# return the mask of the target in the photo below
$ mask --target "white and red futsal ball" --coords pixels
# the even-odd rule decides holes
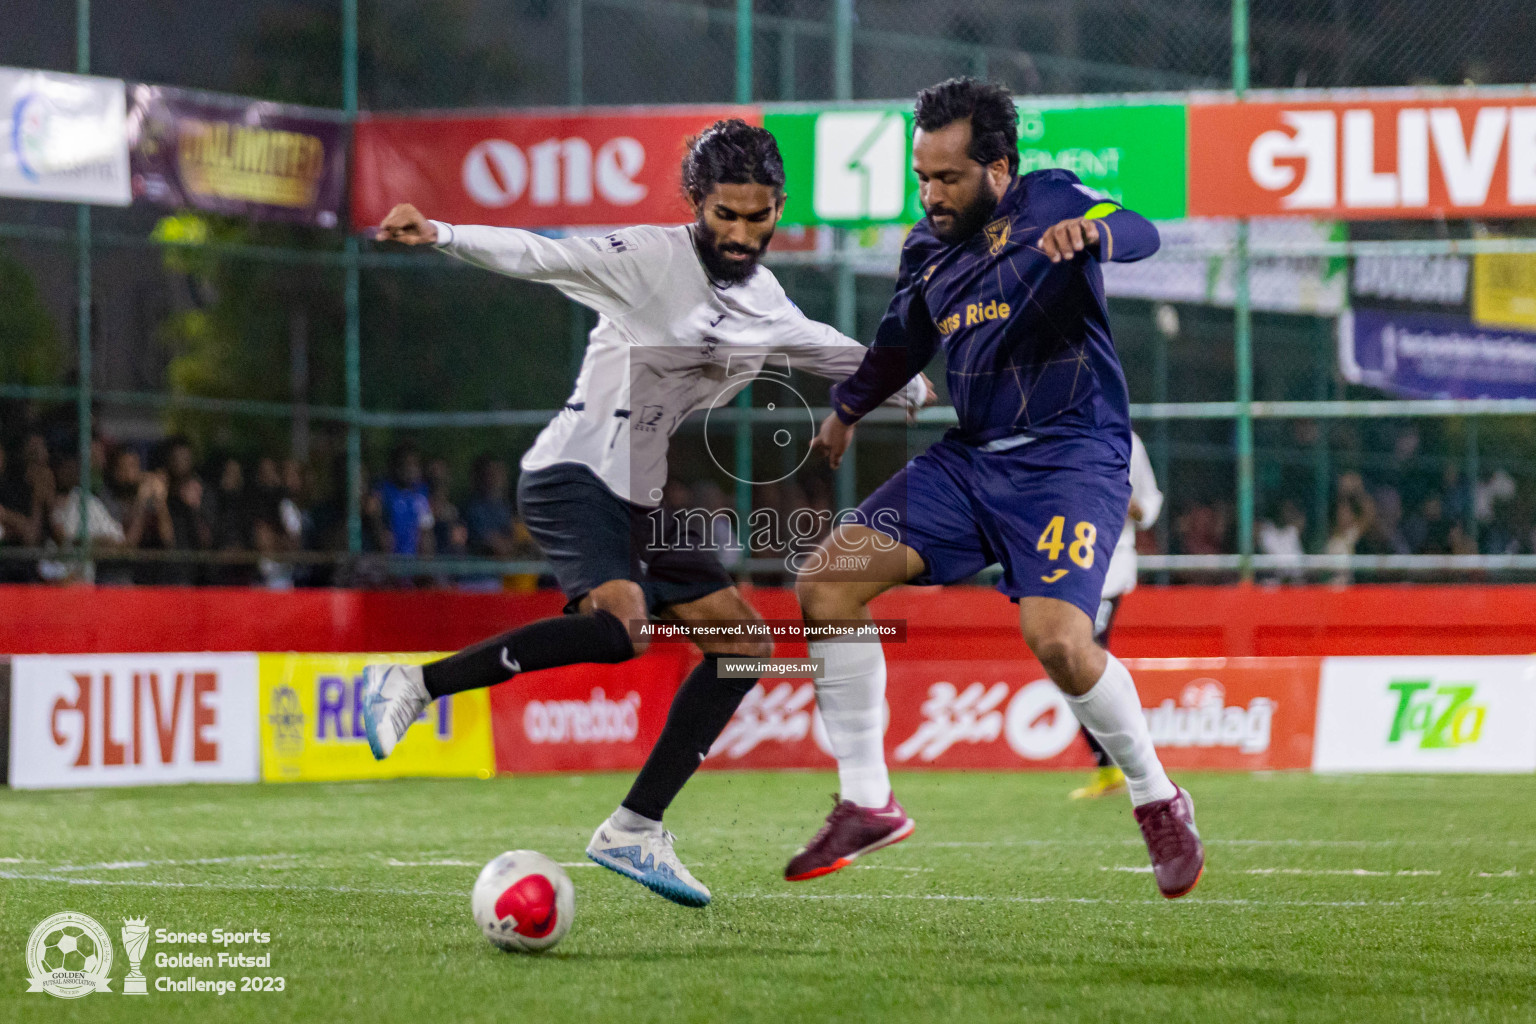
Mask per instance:
[[[472,893],[472,909],[475,920],[488,940],[494,945],[505,950],[531,953],[544,951],[556,945],[569,932],[574,916],[574,888],[566,872],[554,860],[534,851],[507,851],[488,863],[479,874]]]

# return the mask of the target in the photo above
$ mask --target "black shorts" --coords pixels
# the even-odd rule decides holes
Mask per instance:
[[[735,584],[714,551],[707,546],[702,516],[679,517],[662,508],[650,509],[620,499],[587,467],[569,462],[521,474],[517,489],[519,513],[549,562],[560,587],[568,599],[565,611],[573,612],[581,599],[601,584],[618,579],[631,580],[641,585],[648,612],[693,601]]]

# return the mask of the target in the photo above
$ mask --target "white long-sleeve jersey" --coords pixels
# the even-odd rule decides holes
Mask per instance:
[[[522,229],[449,225],[435,221],[440,248],[461,259],[508,276],[549,284],[599,314],[571,397],[520,461],[525,472],[567,462],[587,466],[619,497],[647,507],[658,505],[667,476],[667,442],[682,420],[694,411],[722,405],[761,373],[767,356],[778,353],[773,369],[790,368],[841,381],[862,363],[865,346],[800,313],[769,269],[760,265],[746,282],[717,288],[699,262],[689,227],[632,226],[606,236],[551,239]],[[916,408],[926,395],[920,378],[914,378],[890,403]]]
[[[1107,572],[1102,597],[1106,600],[1121,596],[1135,589],[1137,582],[1137,558],[1135,539],[1136,531],[1147,529],[1154,525],[1162,508],[1164,497],[1157,484],[1145,446],[1139,436],[1133,432],[1130,465],[1131,498],[1141,512],[1139,519],[1128,515],[1115,549]]]

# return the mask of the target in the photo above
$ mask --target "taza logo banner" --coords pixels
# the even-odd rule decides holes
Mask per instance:
[[[568,113],[555,116],[514,114],[434,115],[371,115],[356,125],[352,201],[354,226],[376,225],[396,203],[411,202],[430,218],[458,223],[537,228],[685,223],[692,219],[680,191],[680,167],[688,139],[720,118],[737,117],[761,124],[761,112],[754,108],[642,108]]]
[[[1428,98],[1407,100],[1313,103],[1229,103],[1189,105],[1189,214],[1193,216],[1266,216],[1293,214],[1359,219],[1374,218],[1415,219],[1536,216],[1536,98]]]
[[[1398,658],[1325,658],[1320,683],[1314,769],[1321,771],[1536,771],[1536,657],[1406,657]]]

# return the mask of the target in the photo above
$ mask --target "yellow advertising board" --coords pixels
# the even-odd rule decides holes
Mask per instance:
[[[262,773],[263,781],[328,781],[406,777],[491,777],[495,770],[489,699],[486,690],[469,691],[434,701],[386,760],[376,762],[369,748],[361,715],[362,669],[369,663],[392,661],[419,664],[440,656],[431,654],[264,654],[259,656],[259,717],[261,733]]]
[[[1479,254],[1474,257],[1473,294],[1472,308],[1474,321],[1480,325],[1505,327],[1523,330],[1536,330],[1536,254]]]

